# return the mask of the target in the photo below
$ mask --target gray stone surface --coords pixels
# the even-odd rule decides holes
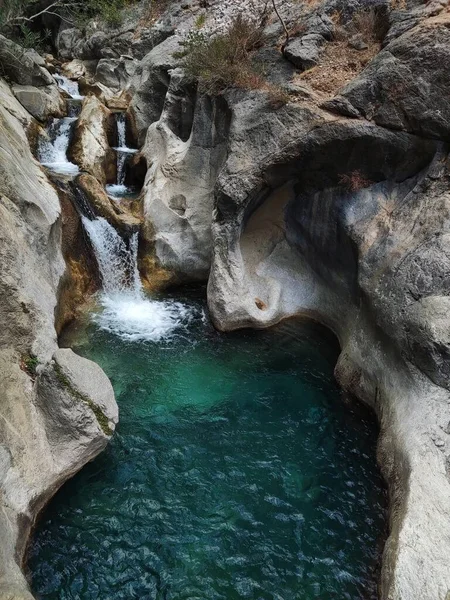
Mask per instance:
[[[124,59],[100,59],[97,65],[95,76],[95,80],[115,91],[127,89],[136,70],[138,64],[137,61]]]
[[[314,33],[310,33],[299,38],[295,38],[288,42],[284,50],[284,55],[294,66],[303,71],[311,68],[317,65],[319,61],[321,49],[326,42],[325,38],[322,35]]]
[[[340,94],[363,116],[382,126],[394,129],[400,129],[428,137],[450,140],[450,107],[446,90],[450,90],[450,72],[448,68],[450,61],[450,16],[448,12],[422,21],[419,25],[396,38],[378,54],[364,71],[354,80],[341,90]]]
[[[108,132],[113,126],[113,118],[111,113],[101,101],[95,96],[90,96],[84,101],[82,109],[75,128],[70,153],[72,159],[80,168],[93,176],[104,184],[110,180],[114,180],[115,168],[115,155],[109,144]]]
[[[211,224],[213,208],[213,192],[216,178],[225,158],[229,116],[225,103],[221,99],[197,98],[190,82],[185,80],[181,72],[173,71],[161,118],[149,127],[143,152],[150,167],[143,188],[144,200],[145,238],[152,247],[161,266],[175,274],[179,280],[206,280],[209,273],[212,249],[211,238]]]
[[[131,82],[131,86],[135,90],[130,109],[135,124],[139,145],[143,145],[148,127],[159,119],[161,115],[170,80],[169,71],[177,66],[181,60],[174,57],[174,53],[181,50],[179,43],[182,39],[177,36],[172,36],[153,49],[140,63]]]
[[[213,261],[208,286],[208,303],[213,320],[220,329],[268,326],[294,314],[311,315],[332,328],[340,339],[342,351],[335,372],[342,386],[375,408],[380,419],[379,461],[391,492],[391,532],[384,551],[381,591],[382,600],[446,600],[450,579],[447,558],[450,548],[450,484],[446,469],[450,438],[447,426],[450,404],[448,362],[449,320],[445,313],[448,305],[450,273],[448,233],[449,227],[448,161],[436,142],[375,126],[365,121],[338,119],[311,106],[286,106],[273,117],[262,94],[244,98],[234,93],[227,96],[233,113],[228,145],[228,159],[220,173],[216,187],[213,223]]]
[[[26,86],[30,85],[38,87],[51,85],[55,83],[54,79],[47,70],[42,65],[42,59],[37,53],[24,50],[22,47],[1,35],[0,36],[0,63],[3,75],[8,77],[12,82]]]
[[[12,88],[14,94],[17,99],[30,114],[40,121],[45,121],[51,116],[58,117],[62,117],[65,110],[65,103],[56,84],[43,87],[37,87],[26,85],[19,85],[15,84]]]
[[[31,527],[39,511],[63,483],[104,448],[117,422],[117,408],[110,383],[99,367],[67,350],[58,350],[54,321],[59,286],[65,270],[61,249],[61,216],[58,195],[31,153],[25,131],[34,121],[14,96],[6,83],[0,80],[0,391],[0,599],[32,600],[31,594],[21,568]],[[30,355],[35,355],[38,364],[35,370],[29,360]]]
[[[56,41],[56,46],[58,53],[59,57],[63,59],[70,59],[75,58],[77,45],[82,41],[83,37],[81,30],[74,28],[69,28],[61,30],[58,35]]]

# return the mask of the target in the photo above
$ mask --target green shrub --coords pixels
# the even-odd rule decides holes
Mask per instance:
[[[90,5],[88,9],[89,16],[97,16],[112,27],[119,27],[123,22],[122,10],[127,4],[125,0],[90,0],[86,4]]]
[[[205,24],[206,20],[206,13],[201,13],[197,18],[195,22],[195,26],[197,29],[201,29]]]
[[[263,41],[262,30],[239,16],[232,23],[225,33],[209,38],[199,30],[192,30],[183,44],[183,51],[175,55],[183,59],[183,66],[187,74],[198,81],[200,92],[212,95],[216,95],[228,88],[235,87],[246,89],[261,89],[267,91],[274,104],[284,104],[290,99],[285,92],[265,80],[263,66],[255,61],[253,55],[255,50],[261,46]]]
[[[187,51],[184,61],[184,66],[188,74],[199,80],[200,87],[205,92],[213,94],[235,85],[239,87],[258,87],[263,80],[261,70],[252,60],[251,52],[260,46],[262,42],[262,31],[239,16],[231,24],[227,31],[208,40],[201,32],[192,32],[185,45]]]
[[[36,376],[37,369],[39,362],[38,358],[32,353],[26,353],[21,356],[20,366],[22,370],[29,374],[32,378]]]

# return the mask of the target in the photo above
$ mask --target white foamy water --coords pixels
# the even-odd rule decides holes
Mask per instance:
[[[193,309],[178,302],[150,300],[144,293],[140,279],[137,264],[138,242],[138,233],[133,233],[128,246],[114,228],[102,217],[92,220],[82,217],[83,224],[89,236],[98,262],[103,288],[100,298],[102,310],[94,316],[95,322],[103,329],[131,341],[157,341],[170,338],[178,330],[185,327],[194,317]]]
[[[122,197],[130,192],[129,188],[125,185],[121,184],[108,184],[105,189],[108,195],[114,198],[118,198]]]
[[[71,80],[64,76],[59,74],[55,74],[54,77],[57,83],[58,87],[68,93],[73,99],[82,100],[85,96],[80,95],[78,83],[79,82]]]
[[[74,164],[67,159],[67,152],[70,141],[72,126],[76,119],[75,117],[67,117],[62,119],[53,119],[48,130],[48,138],[41,138],[39,142],[39,159],[42,165],[56,173],[67,175],[74,175],[78,174],[79,170],[78,166]]]
[[[134,154],[139,150],[127,147],[126,142],[126,118],[124,112],[116,115],[117,137],[118,146],[113,148],[116,152],[117,160],[117,183],[106,187],[107,193],[116,198],[129,194],[132,190],[125,185],[126,172],[125,167],[128,159],[130,155]]]
[[[150,300],[144,296],[137,298],[133,295],[123,294],[110,296],[103,293],[100,299],[103,311],[95,316],[95,321],[101,328],[130,341],[157,341],[170,339],[179,330],[185,328],[194,316],[192,308],[178,302]]]

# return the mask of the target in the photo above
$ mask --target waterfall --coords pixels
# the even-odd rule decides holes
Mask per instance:
[[[117,117],[117,133],[118,145],[118,149],[127,149],[126,142],[126,122],[125,115],[121,112]]]
[[[71,80],[64,76],[60,74],[55,74],[54,78],[56,81],[59,88],[67,93],[72,99],[81,100],[84,98],[80,93],[79,90],[78,82]]]
[[[61,119],[52,119],[47,132],[48,138],[41,137],[38,144],[38,155],[40,163],[55,173],[67,175],[76,175],[79,171],[78,166],[70,162],[67,158],[67,153],[72,133],[72,129],[77,117],[68,117]]]
[[[88,234],[94,249],[102,280],[103,291],[108,295],[129,293],[137,298],[141,296],[142,289],[137,266],[138,236],[137,232],[133,234],[130,240],[129,247],[113,227],[102,217],[91,220],[83,216],[82,220],[84,227]]]
[[[137,264],[138,250],[138,232],[133,234],[127,244],[115,229],[102,217],[90,219],[83,215],[82,223],[90,239],[97,261],[102,281],[102,291],[100,295],[101,311],[93,318],[102,329],[128,340],[157,341],[170,338],[176,330],[187,325],[194,316],[193,309],[177,302],[151,300],[145,296],[140,278]]]
[[[120,113],[116,115],[117,137],[118,146],[113,149],[116,151],[117,159],[117,180],[116,184],[111,184],[106,187],[106,190],[109,195],[114,198],[119,198],[132,193],[131,189],[125,185],[126,172],[125,167],[130,155],[136,153],[137,149],[127,147],[126,142],[126,118],[124,113]]]

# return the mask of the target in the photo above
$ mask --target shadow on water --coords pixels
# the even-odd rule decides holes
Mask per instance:
[[[315,322],[291,320],[265,331],[244,330],[224,335],[214,330],[208,321],[204,302],[197,292],[187,290],[171,298],[187,308],[174,335],[151,342],[122,339],[88,318],[66,331],[61,342],[100,364],[111,378],[121,412],[121,421],[110,447],[62,488],[45,512],[30,548],[29,564],[32,587],[40,599],[59,600],[78,599],[255,600],[375,600],[386,515],[386,495],[375,457],[377,430],[373,416],[358,405],[344,403],[332,374],[339,350],[335,337]]]

